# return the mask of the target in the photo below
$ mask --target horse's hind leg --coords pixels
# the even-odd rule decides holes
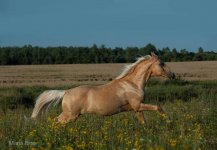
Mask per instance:
[[[57,121],[61,123],[66,123],[70,120],[69,117],[65,116],[62,112],[57,118]]]
[[[76,120],[78,116],[79,115],[73,115],[69,113],[70,114],[68,114],[64,112],[62,112],[57,118],[58,122],[62,123],[66,123],[70,121],[71,120]]]
[[[67,99],[65,102],[63,98],[62,104],[62,108],[63,112],[57,117],[58,121],[58,122],[65,123],[69,122],[71,120],[76,120],[80,113],[79,109],[74,108],[76,107],[71,107],[70,103],[67,102]]]

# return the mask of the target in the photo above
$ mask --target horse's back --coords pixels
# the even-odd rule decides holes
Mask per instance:
[[[83,98],[86,97],[87,94],[89,90],[93,88],[93,86],[83,85],[84,86],[80,86],[73,88],[72,88],[66,91],[66,92],[64,96],[65,97],[69,98],[70,99],[81,99],[83,96]]]
[[[123,98],[122,100],[117,93],[117,89],[116,85],[111,82],[107,84],[98,86],[80,86],[75,88],[69,89],[66,93],[64,97],[63,102],[64,103],[71,107],[74,111],[75,108],[76,110],[81,112],[81,114],[86,113],[84,112],[97,113],[103,115],[108,115],[113,114],[118,111],[119,107],[126,104],[126,102]]]

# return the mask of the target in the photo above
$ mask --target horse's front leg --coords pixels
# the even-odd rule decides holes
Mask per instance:
[[[140,111],[153,110],[157,111],[161,114],[165,114],[165,113],[161,107],[160,106],[148,104],[140,103],[140,105],[137,111],[142,112]]]
[[[136,112],[134,113],[136,117],[141,124],[144,124],[145,122],[144,116],[143,112]],[[128,104],[121,107],[122,112],[123,111],[132,111],[133,109],[130,104]]]
[[[145,120],[143,112],[135,112],[135,115],[140,123],[143,124],[145,124]]]

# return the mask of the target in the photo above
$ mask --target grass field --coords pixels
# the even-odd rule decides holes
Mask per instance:
[[[161,105],[168,115],[160,115],[156,112],[144,112],[146,121],[145,125],[139,124],[134,116],[133,112],[127,112],[108,117],[104,117],[91,114],[82,115],[76,122],[71,122],[65,125],[57,123],[54,119],[61,111],[60,107],[52,109],[49,113],[39,117],[37,120],[31,120],[30,117],[35,98],[43,91],[49,89],[66,89],[83,84],[92,84],[96,85],[108,82],[116,76],[124,64],[79,65],[58,65],[18,66],[6,66],[0,67],[0,148],[3,149],[96,149],[160,149],[217,149],[217,93],[217,62],[182,62],[178,63],[168,63],[181,79],[175,81],[159,80],[151,80],[146,89],[144,103],[157,104]]]

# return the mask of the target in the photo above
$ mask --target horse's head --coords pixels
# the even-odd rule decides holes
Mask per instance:
[[[151,66],[151,76],[153,77],[158,76],[169,77],[167,78],[174,79],[175,77],[175,75],[165,63],[158,58],[158,56],[153,53],[151,53],[152,58],[154,62]]]

